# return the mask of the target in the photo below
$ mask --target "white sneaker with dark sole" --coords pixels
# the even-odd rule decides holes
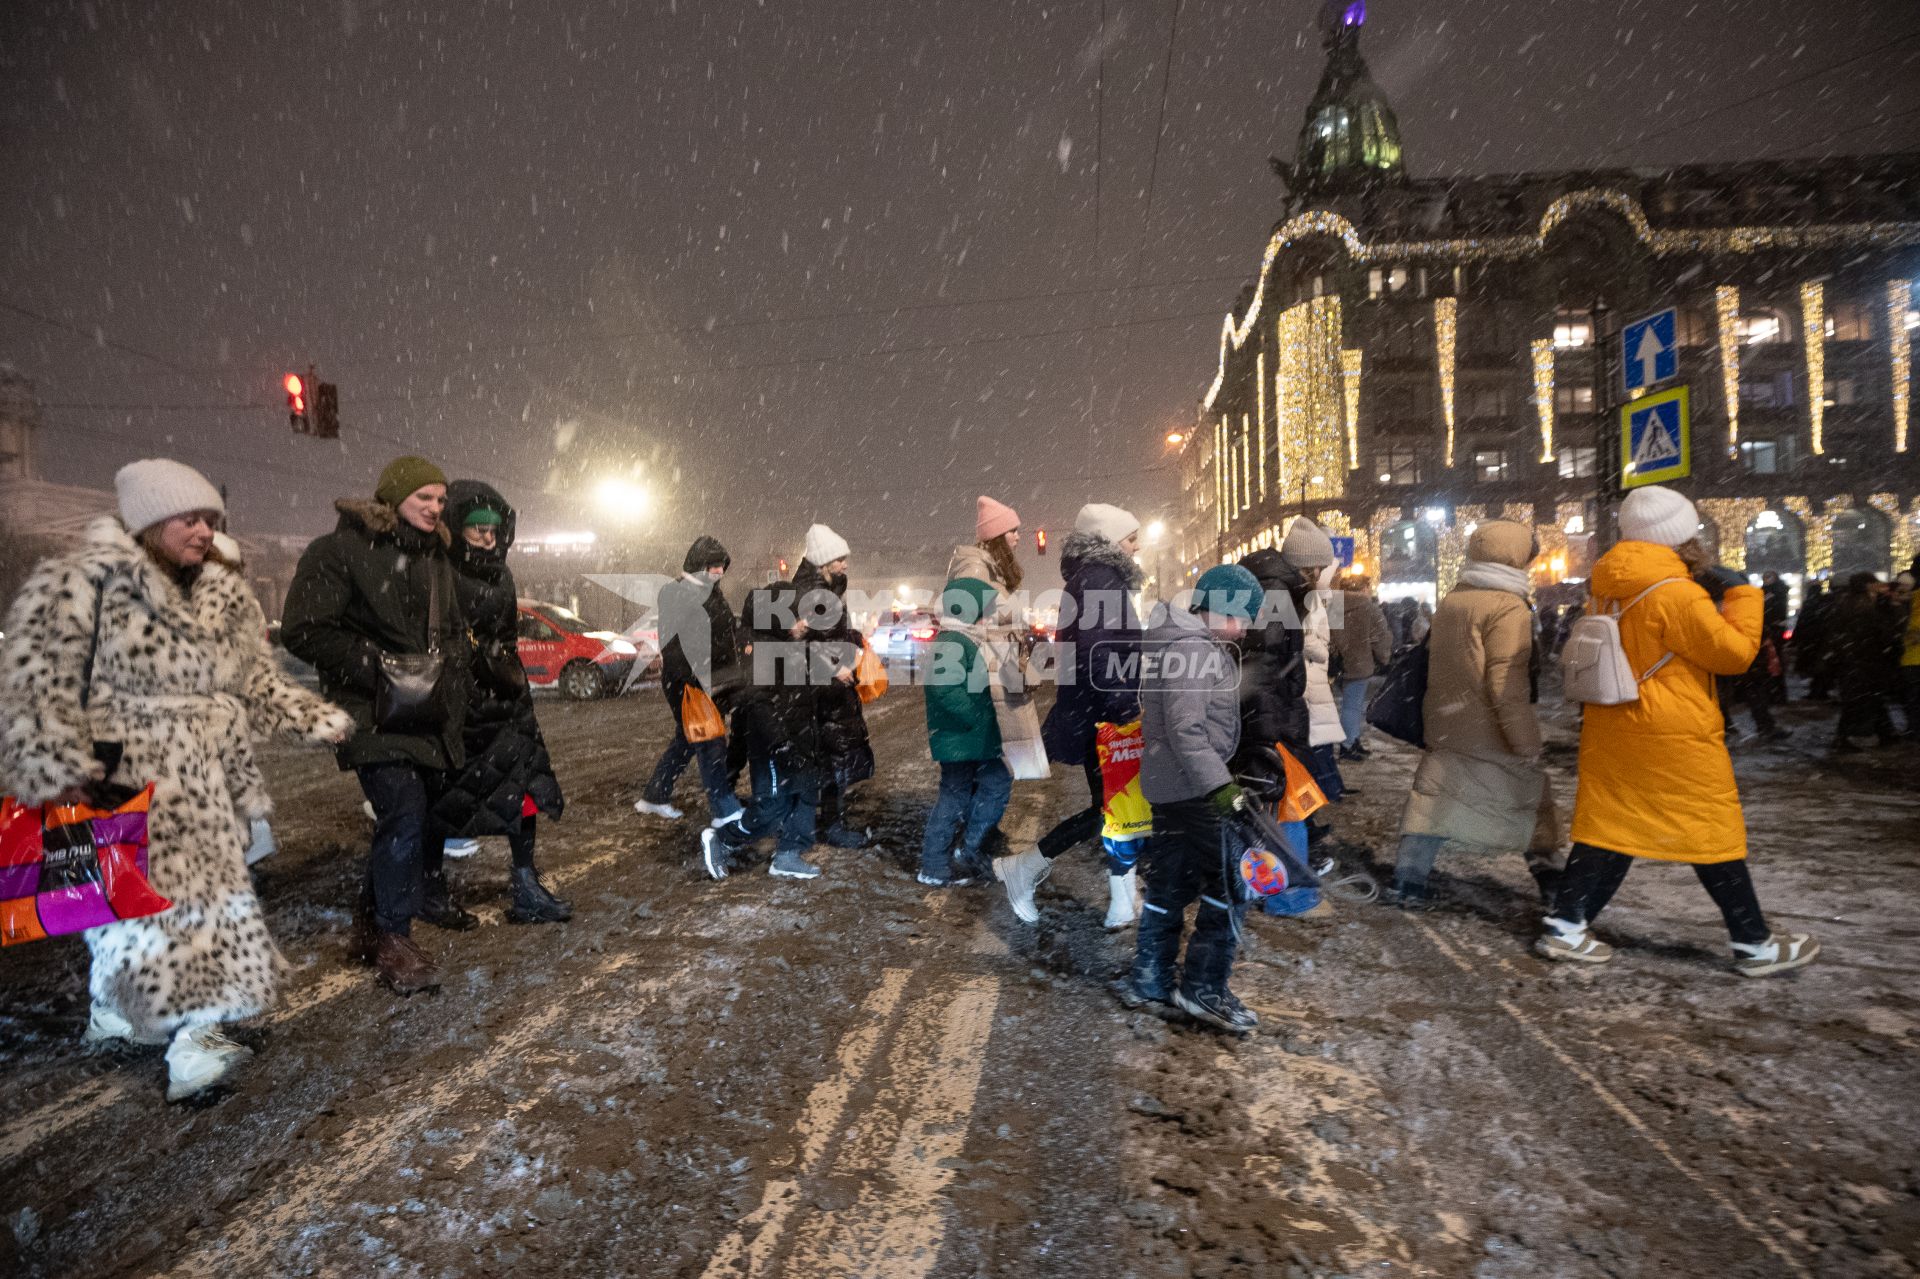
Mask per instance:
[[[1733,943],[1736,971],[1746,977],[1760,977],[1791,970],[1812,962],[1821,951],[1819,940],[1807,934],[1774,934],[1766,942],[1758,944]]]
[[[700,832],[702,866],[712,880],[725,879],[729,875],[728,852],[715,828],[709,827]]]
[[[465,838],[447,839],[443,846],[443,855],[448,858],[461,859],[472,857],[480,851],[479,839]]]
[[[1545,920],[1546,930],[1536,941],[1534,950],[1548,960],[1596,964],[1608,962],[1613,956],[1613,948],[1594,937],[1587,925],[1549,917]]]
[[[653,803],[643,799],[636,802],[633,807],[638,814],[660,817],[667,820],[678,821],[684,817],[683,811],[675,807],[670,803]]]

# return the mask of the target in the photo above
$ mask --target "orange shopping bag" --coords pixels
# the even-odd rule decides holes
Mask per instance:
[[[1327,805],[1327,798],[1307,768],[1282,745],[1276,743],[1274,748],[1282,761],[1284,772],[1284,786],[1276,807],[1276,819],[1282,822],[1305,821],[1312,813]]]
[[[725,722],[712,698],[697,684],[690,684],[684,689],[681,706],[682,731],[687,741],[697,743],[723,738],[726,734]]]
[[[886,693],[889,687],[889,679],[884,663],[864,642],[855,666],[856,688],[862,704],[873,702]]]

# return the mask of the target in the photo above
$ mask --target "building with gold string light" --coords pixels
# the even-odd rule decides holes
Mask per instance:
[[[1787,577],[1904,569],[1920,547],[1920,436],[1912,421],[1912,367],[1920,254],[1920,154],[1686,167],[1655,172],[1607,169],[1428,180],[1407,178],[1396,119],[1359,54],[1365,0],[1328,6],[1326,72],[1309,107],[1293,163],[1274,162],[1288,195],[1254,276],[1223,322],[1217,365],[1181,451],[1184,523],[1177,531],[1180,559],[1195,566],[1278,543],[1288,518],[1302,512],[1355,543],[1355,565],[1389,596],[1434,599],[1452,584],[1474,521],[1502,516],[1536,526],[1543,549],[1537,580],[1579,582],[1597,550],[1619,461],[1616,404],[1633,395],[1608,347],[1623,320],[1675,306],[1681,375],[1691,394],[1692,476],[1675,484],[1695,498],[1725,563]]]

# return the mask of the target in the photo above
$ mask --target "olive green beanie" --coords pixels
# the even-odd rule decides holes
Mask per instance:
[[[442,471],[426,459],[415,456],[404,456],[391,461],[380,476],[375,491],[376,499],[390,506],[396,507],[421,488],[436,484],[444,486],[448,481]]]

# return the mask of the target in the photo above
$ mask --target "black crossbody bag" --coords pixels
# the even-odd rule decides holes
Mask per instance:
[[[438,568],[429,560],[428,650],[421,654],[381,654],[373,710],[374,725],[377,732],[400,733],[431,733],[443,728],[448,714],[442,689],[448,672],[440,647],[441,599]]]

